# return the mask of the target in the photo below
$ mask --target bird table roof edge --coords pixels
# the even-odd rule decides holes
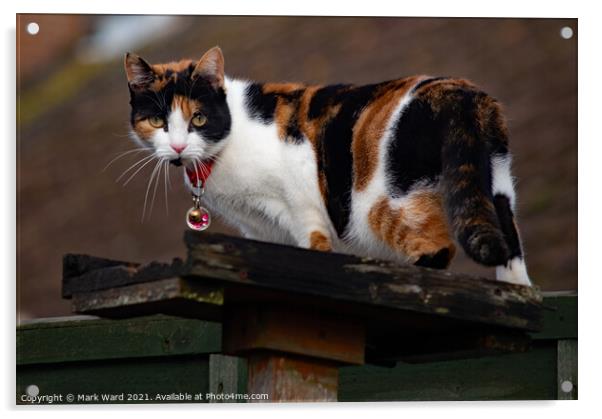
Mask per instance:
[[[239,349],[230,351],[236,353],[275,336],[266,337],[265,329],[278,330],[279,337],[287,352],[295,338],[299,347],[308,346],[300,337],[325,341],[316,354],[345,363],[396,360],[419,362],[501,352],[527,351],[529,344],[528,332],[541,330],[543,313],[542,298],[539,289],[439,270],[435,270],[342,254],[327,253],[221,235],[188,231],[184,238],[189,252],[185,260],[176,258],[170,263],[153,262],[145,265],[84,255],[67,254],[63,261],[63,297],[72,299],[73,312],[118,318],[161,313],[224,322],[237,321],[237,316],[256,319],[256,335],[251,345],[247,336],[231,335],[226,340]],[[350,335],[362,335],[365,354],[337,356],[343,346],[332,345],[329,339],[344,345]]]

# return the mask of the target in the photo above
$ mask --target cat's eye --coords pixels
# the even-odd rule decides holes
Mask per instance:
[[[165,123],[164,119],[158,116],[153,116],[148,118],[148,121],[151,126],[155,128],[160,128],[164,126],[166,124]]]
[[[201,127],[206,124],[207,120],[207,119],[204,115],[200,115],[200,114],[194,116],[191,121],[192,125],[196,127]]]

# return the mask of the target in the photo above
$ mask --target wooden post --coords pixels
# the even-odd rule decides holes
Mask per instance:
[[[247,392],[252,395],[267,394],[268,400],[250,400],[275,402],[294,401],[336,401],[338,388],[338,367],[342,365],[360,365],[364,363],[365,331],[362,322],[307,308],[273,304],[269,305],[240,305],[227,310],[223,324],[223,352],[246,356],[248,360],[248,381]]]
[[[337,401],[338,387],[338,365],[332,362],[324,361],[314,358],[304,358],[288,354],[280,354],[276,352],[252,353],[248,358],[248,377],[247,394],[256,395],[268,394],[267,399],[251,399],[250,402],[332,402]]]
[[[557,350],[558,400],[577,400],[578,381],[577,372],[577,339],[562,339],[557,342]]]
[[[241,374],[243,359],[236,357],[218,354],[211,354],[209,357],[209,393],[218,397],[206,399],[210,403],[217,403],[230,402],[227,398],[220,399],[219,396],[226,394],[241,394],[246,388],[246,375]]]

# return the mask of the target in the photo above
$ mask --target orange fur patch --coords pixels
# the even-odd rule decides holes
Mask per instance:
[[[423,255],[432,255],[445,248],[450,250],[450,262],[455,253],[455,245],[451,239],[440,195],[432,192],[415,193],[409,200],[409,203],[403,207],[395,209],[390,206],[389,198],[385,197],[380,198],[373,206],[369,212],[368,221],[371,228],[377,237],[385,242],[394,250],[400,251],[409,256],[412,261],[416,261]]]
[[[331,243],[329,239],[326,235],[319,231],[312,231],[310,235],[310,249],[322,251],[331,251],[332,247]]]
[[[288,94],[297,90],[303,89],[305,86],[299,83],[264,83],[263,86],[263,93],[266,94],[274,93],[279,94]]]
[[[376,169],[378,162],[380,140],[383,136],[391,115],[399,101],[416,82],[417,78],[411,77],[392,82],[382,87],[381,92],[377,92],[375,100],[369,103],[361,113],[353,128],[353,138],[352,143],[354,174],[354,187],[356,191],[361,191],[366,188]]]
[[[151,84],[150,89],[155,91],[159,91],[165,87],[168,82],[172,80],[176,80],[178,76],[178,72],[183,71],[188,68],[191,64],[195,64],[195,61],[189,59],[185,59],[180,61],[161,64],[155,64],[151,66],[155,74],[155,81]],[[168,78],[167,75],[168,71],[172,71]]]
[[[285,140],[287,136],[287,129],[290,120],[293,116],[296,110],[293,104],[278,97],[275,112],[275,121],[277,128],[278,136],[281,140]]]
[[[190,120],[194,114],[200,110],[201,104],[196,100],[191,99],[180,95],[174,95],[172,103],[172,109],[180,108],[185,120]]]
[[[304,91],[299,104],[299,117],[298,121],[300,126],[300,129],[304,134],[312,143],[315,150],[315,144],[319,130],[324,126],[318,122],[320,121],[309,121],[307,117],[311,101],[316,93],[322,86],[309,86]]]
[[[134,126],[134,130],[139,137],[141,139],[145,141],[149,141],[152,135],[157,128],[153,127],[148,121],[147,119],[143,119],[135,122]]]
[[[177,73],[185,70],[192,64],[196,65],[196,61],[189,59],[184,59],[179,61],[160,64],[156,64],[152,65],[153,70],[158,74],[165,74],[169,70],[175,73]]]
[[[277,127],[278,137],[282,140],[286,140],[287,136],[287,128],[289,125],[290,121],[299,111],[297,104],[295,101],[288,100],[287,95],[299,90],[304,89],[304,85],[297,83],[267,83],[262,86],[262,92],[265,94],[276,94],[276,105],[274,117],[274,120]]]

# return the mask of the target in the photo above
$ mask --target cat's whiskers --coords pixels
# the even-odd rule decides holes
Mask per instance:
[[[147,151],[149,149],[147,148],[142,148],[141,147],[133,149],[120,153],[107,164],[102,170],[102,172],[106,171],[113,163],[129,154],[134,153],[139,153],[143,151]]]
[[[164,190],[165,204],[166,214],[169,215],[168,198],[167,184],[168,178],[169,168],[169,164],[170,164],[168,160],[165,160],[163,166],[164,164]]]
[[[166,173],[168,185],[170,192],[172,189],[172,184],[170,176],[170,170],[169,170],[171,165],[170,164],[169,159],[167,162],[167,168]]]
[[[117,178],[116,182],[119,182],[126,174],[128,172],[135,168],[137,165],[142,164],[123,184],[124,188],[148,163],[152,162],[155,157],[154,155],[149,155],[151,156],[146,156],[146,157],[137,162],[128,169],[118,178]]]
[[[150,206],[149,217],[149,221],[150,219],[153,211],[154,205],[155,200],[159,182],[161,172],[164,166],[164,162],[165,158],[161,158],[158,163],[159,163],[157,171],[155,177],[155,186],[154,186],[152,198]]]
[[[112,136],[120,138],[127,138],[131,136],[132,135],[128,133],[122,134],[124,133],[116,133],[114,132],[110,134],[112,135]]]
[[[157,172],[158,166],[159,168],[162,161],[163,160],[159,159],[158,160],[149,178],[147,185],[144,202],[143,208],[143,212],[141,222],[144,222],[149,194],[152,184],[152,182]]]

